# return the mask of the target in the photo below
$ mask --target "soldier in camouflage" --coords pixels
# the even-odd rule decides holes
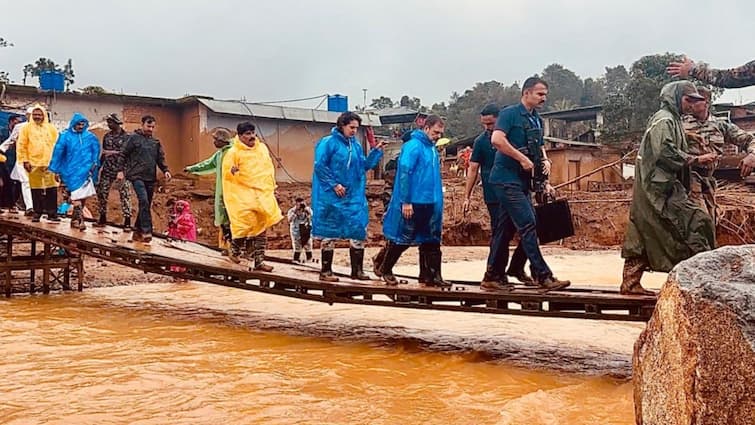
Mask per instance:
[[[103,227],[107,220],[107,206],[110,189],[115,181],[120,197],[122,213],[124,219],[124,227],[129,228],[131,224],[131,217],[132,213],[130,195],[131,183],[123,177],[124,159],[121,153],[121,149],[128,135],[122,127],[122,122],[116,114],[110,114],[105,119],[110,130],[103,138],[100,178],[97,187],[97,194],[99,210],[99,218],[94,227]]]
[[[685,78],[691,77],[711,85],[724,88],[740,88],[755,85],[755,60],[749,62],[741,66],[735,68],[723,70],[717,69],[711,69],[706,63],[696,63],[685,57],[683,62],[672,62],[667,66],[667,71],[670,75]]]
[[[698,92],[706,98],[706,102],[697,102],[693,107],[693,114],[684,115],[682,120],[687,142],[687,154],[697,156],[714,153],[720,156],[724,150],[724,144],[736,145],[743,152],[748,152],[747,156],[742,162],[741,167],[743,172],[749,170],[745,175],[750,175],[752,165],[755,165],[755,141],[753,136],[729,122],[712,118],[710,114],[711,91],[703,87],[698,87]],[[716,182],[713,174],[717,166],[717,162],[708,165],[692,164],[689,171],[689,198],[708,211],[715,225],[716,221],[716,209],[715,196]]]

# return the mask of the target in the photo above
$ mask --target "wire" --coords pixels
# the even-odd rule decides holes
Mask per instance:
[[[259,131],[258,135],[262,141],[267,144],[265,140],[264,136],[255,115],[254,114],[247,104],[247,103],[239,100],[237,102],[244,106],[247,111],[248,111],[255,126]],[[278,165],[283,171],[293,182],[298,183],[305,183],[293,177],[285,167],[282,162],[281,158],[274,153],[270,152],[271,157],[275,160]],[[270,149],[267,150],[270,151]]]
[[[310,100],[314,100],[322,98],[325,99],[328,97],[328,94],[324,94],[320,95],[311,97],[294,99],[285,100],[271,101],[265,101],[249,102],[252,104],[265,104],[288,103],[292,103]]]

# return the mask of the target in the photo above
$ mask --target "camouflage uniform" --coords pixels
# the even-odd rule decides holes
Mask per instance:
[[[755,142],[752,135],[746,132],[735,125],[725,121],[710,118],[702,122],[690,115],[685,115],[682,119],[688,147],[686,153],[697,156],[712,153],[720,155],[724,152],[724,144],[732,144],[738,146],[743,152],[755,153]],[[708,211],[715,225],[716,221],[716,208],[715,197],[716,181],[713,175],[717,165],[715,163],[707,166],[693,165],[689,172],[689,198],[696,202],[703,208]]]
[[[689,75],[705,83],[724,88],[740,88],[755,85],[755,59],[741,66],[732,69],[724,70],[712,69],[706,64],[702,63],[694,65],[689,71]]]
[[[121,154],[103,155],[101,161],[102,165],[101,169],[100,178],[97,187],[97,193],[99,210],[101,221],[106,215],[108,198],[111,186],[117,179],[117,174],[124,170],[124,160]],[[130,191],[131,183],[125,178],[116,184],[120,196],[122,213],[125,221],[129,222],[132,214],[130,195]],[[119,133],[109,132],[104,135],[102,150],[120,151],[127,137],[127,133],[123,130]]]

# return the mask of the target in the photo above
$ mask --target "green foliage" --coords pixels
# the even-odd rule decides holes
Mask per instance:
[[[370,104],[370,107],[376,109],[383,109],[390,108],[394,106],[394,103],[390,97],[382,96],[378,97],[380,98],[372,99],[372,100]]]
[[[23,84],[26,84],[26,80],[28,76],[39,77],[42,72],[51,71],[63,72],[67,91],[74,82],[75,75],[72,64],[72,60],[69,58],[66,63],[62,68],[49,58],[40,57],[34,64],[26,64],[22,70],[24,75],[23,80]]]
[[[404,107],[418,111],[422,110],[421,100],[416,97],[410,97],[407,95],[403,95],[399,102],[399,106]]]
[[[82,94],[96,95],[107,94],[108,92],[107,90],[100,86],[95,86],[91,85],[85,87],[80,90]]]
[[[666,73],[666,67],[669,62],[681,60],[682,55],[670,53],[643,56],[634,62],[630,68],[629,72],[622,66],[607,68],[605,77],[608,96],[603,108],[604,124],[602,131],[602,140],[608,143],[630,140],[638,142],[645,129],[648,120],[660,107],[660,91],[664,85],[676,80]],[[713,91],[714,98],[722,93],[722,89],[708,87]]]
[[[0,82],[2,82],[6,83],[10,82],[9,75],[7,71],[0,70]],[[0,38],[0,48],[11,47],[13,47],[13,44],[7,40],[1,37]]]

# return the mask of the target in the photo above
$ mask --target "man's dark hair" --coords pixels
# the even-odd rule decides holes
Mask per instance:
[[[425,120],[424,128],[431,128],[437,124],[441,124],[441,125],[445,126],[445,124],[440,116],[436,115],[429,115]]]
[[[497,105],[493,104],[488,104],[481,110],[480,115],[483,116],[489,116],[491,115],[496,117],[499,115],[500,109]]]
[[[237,126],[237,133],[239,136],[245,133],[250,131],[255,132],[256,128],[254,124],[248,121],[240,122]]]
[[[144,115],[141,119],[142,124],[151,123],[152,123],[156,122],[156,118],[154,116],[150,115]]]
[[[524,92],[533,88],[538,84],[542,84],[543,85],[547,88],[549,87],[547,82],[539,77],[535,76],[534,76],[527,78],[524,82],[522,86],[522,94],[524,94]]]
[[[336,121],[336,125],[339,129],[347,125],[355,120],[361,125],[363,119],[359,115],[353,112],[348,111],[341,114]]]
[[[295,202],[297,203],[301,203],[305,200],[301,197],[297,197],[296,199],[295,197]]]

